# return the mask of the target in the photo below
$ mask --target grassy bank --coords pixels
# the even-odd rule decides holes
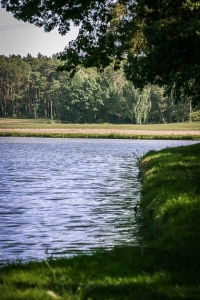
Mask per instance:
[[[136,134],[119,133],[121,134],[115,133],[103,133],[105,134],[99,133],[54,133],[48,132],[50,133],[40,132],[22,132],[18,131],[14,132],[1,132],[0,130],[0,136],[5,137],[31,137],[52,138],[83,138],[104,139],[134,139],[155,140],[200,140],[200,135],[187,134],[167,134],[163,133],[159,135],[157,133],[156,135],[150,134],[144,134],[140,133]]]
[[[140,232],[144,237],[140,247],[127,247],[104,251],[90,255],[84,255],[66,259],[62,258],[54,260],[50,259],[43,262],[35,262],[24,264],[10,264],[0,270],[0,294],[2,300],[15,299],[38,299],[99,300],[146,299],[150,300],[161,299],[200,299],[200,272],[199,268],[200,258],[200,231],[200,220],[199,216],[200,210],[200,144],[190,146],[166,149],[158,152],[153,151],[146,155],[139,163],[143,182],[142,196],[140,207],[144,218]],[[141,218],[140,213],[137,220]]]
[[[200,258],[200,230],[199,232],[200,224],[200,143],[191,146],[165,149],[159,152],[151,151],[144,157],[140,163],[141,174],[143,182],[141,206],[142,211],[145,218],[145,222],[149,222],[146,230],[152,238],[152,233],[155,238],[153,241],[154,246],[156,245],[166,251],[174,251],[185,257],[185,254],[193,259],[196,255],[196,260]]]

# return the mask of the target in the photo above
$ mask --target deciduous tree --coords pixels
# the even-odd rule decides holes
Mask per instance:
[[[70,30],[71,22],[80,27],[77,39],[71,42],[60,55],[60,58],[66,62],[59,69],[70,71],[73,75],[76,70],[77,66],[81,64],[86,67],[90,67],[94,66],[103,69],[114,60],[114,68],[118,67],[122,59],[127,59],[127,64],[125,70],[127,77],[134,82],[135,87],[143,87],[147,84],[151,83],[175,88],[177,92],[180,90],[193,97],[193,100],[199,100],[198,96],[200,89],[200,57],[199,53],[200,45],[200,2],[193,0],[162,0],[158,1],[146,0],[72,0],[51,1],[49,0],[2,0],[0,5],[8,11],[11,11],[16,18],[41,26],[48,32],[57,26],[60,33],[63,34]]]

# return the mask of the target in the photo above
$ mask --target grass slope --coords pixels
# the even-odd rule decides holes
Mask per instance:
[[[142,197],[140,205],[146,226],[140,231],[145,233],[143,241],[146,245],[143,252],[143,247],[132,247],[117,248],[110,251],[104,251],[90,255],[82,255],[70,258],[50,259],[43,262],[20,263],[10,264],[0,269],[0,294],[2,300],[20,299],[35,299],[102,300],[143,299],[147,300],[164,299],[180,300],[185,299],[200,299],[200,271],[199,267],[200,259],[200,233],[199,229],[200,221],[199,215],[200,211],[200,144],[190,146],[166,149],[158,152],[152,151],[139,162],[143,182]]]
[[[158,152],[154,151],[149,152],[140,162],[140,166],[143,183],[141,204],[140,205],[143,212],[143,216],[149,223],[146,230],[146,236],[147,240],[149,235],[154,245],[161,248],[166,251],[170,251],[176,253],[179,257],[184,259],[184,265],[190,262],[196,265],[200,262],[200,230],[199,232],[200,224],[200,143],[190,146],[167,149]],[[155,238],[152,240],[152,234]]]

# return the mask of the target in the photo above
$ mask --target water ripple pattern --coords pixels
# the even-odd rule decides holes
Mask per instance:
[[[78,251],[86,251],[123,245],[132,245],[137,242],[136,235],[137,226],[133,209],[140,196],[141,183],[138,178],[138,170],[136,164],[136,155],[140,156],[151,149],[160,149],[164,147],[188,143],[184,142],[149,141],[111,140],[77,139],[10,138],[1,137],[0,144],[0,261],[21,259],[25,260],[44,259],[49,256],[65,256]]]

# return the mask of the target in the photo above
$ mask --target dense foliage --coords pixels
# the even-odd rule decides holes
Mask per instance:
[[[178,0],[174,1],[168,0],[153,1],[149,0],[98,0],[94,1],[90,0],[77,0],[73,1],[69,0],[56,1],[42,0],[1,0],[1,6],[7,10],[12,12],[16,18],[36,24],[38,26],[44,26],[45,31],[49,31],[58,26],[60,34],[64,34],[70,30],[70,21],[80,27],[77,39],[71,42],[61,55],[61,59],[66,63],[60,68],[65,70],[70,71],[74,74],[80,64],[86,67],[96,67],[103,69],[114,61],[114,68],[118,68],[122,60],[126,58],[125,72],[127,77],[133,82],[136,87],[143,87],[149,83],[168,86],[169,95],[173,89],[178,94],[184,91],[184,94],[192,97],[193,101],[199,102],[200,82],[200,58],[199,54],[200,44],[200,5],[199,1],[191,0]]]
[[[135,88],[133,84],[125,78],[123,70],[114,71],[112,67],[107,67],[104,72],[100,74],[93,68],[85,69],[81,67],[73,78],[70,77],[68,72],[57,72],[55,68],[59,66],[60,62],[55,56],[49,58],[40,54],[35,58],[29,54],[25,57],[17,56],[13,55],[8,57],[4,56],[0,56],[0,117],[7,117],[34,118],[47,118],[60,120],[64,122],[81,123],[98,123],[102,122],[117,123],[155,123],[178,122],[186,121],[189,119],[190,105],[190,100],[182,96],[182,101],[175,105],[175,94],[164,96],[164,89],[155,85],[146,85],[142,90]],[[198,105],[192,109],[198,111]]]

